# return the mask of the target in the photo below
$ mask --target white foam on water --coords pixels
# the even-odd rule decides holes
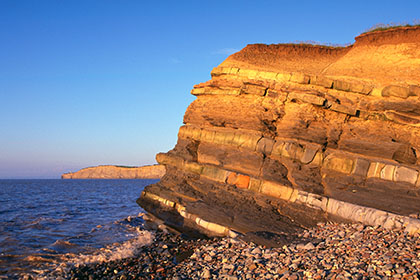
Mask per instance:
[[[91,254],[80,254],[70,261],[73,265],[77,266],[85,264],[101,262],[105,262],[117,260],[134,256],[140,247],[148,245],[152,243],[154,236],[152,232],[145,230],[138,230],[138,235],[134,238],[120,244],[115,244],[102,248],[95,252]]]
[[[78,253],[80,254],[69,253],[61,255],[49,269],[41,270],[33,270],[36,274],[36,279],[56,279],[56,276],[63,272],[67,272],[73,267],[77,267],[88,264],[114,261],[135,256],[138,251],[141,247],[150,245],[154,239],[154,233],[150,231],[146,230],[142,227],[136,227],[133,233],[134,233],[135,237],[124,242],[120,243],[114,243],[89,253]],[[143,215],[143,212],[137,216],[131,216],[125,219],[130,220]]]

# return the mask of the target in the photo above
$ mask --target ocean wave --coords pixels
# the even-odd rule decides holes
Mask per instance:
[[[79,253],[68,253],[60,255],[57,255],[56,259],[43,269],[32,270],[37,279],[55,279],[55,275],[61,274],[64,271],[68,271],[73,267],[78,267],[85,264],[106,262],[118,260],[135,256],[139,248],[150,245],[153,241],[154,237],[154,233],[144,229],[143,218],[143,212],[136,216],[131,216],[117,221],[119,225],[121,223],[127,227],[128,225],[132,231],[133,238],[120,243],[113,243],[101,248],[89,252]],[[77,245],[68,241],[58,240],[52,245],[55,247],[63,246],[72,247]]]
[[[61,223],[65,220],[63,218],[59,218],[43,217],[39,217],[33,220],[31,220],[23,221],[23,228],[42,228],[44,224],[48,223],[49,224],[56,224]]]
[[[152,232],[145,230],[139,230],[137,237],[120,244],[113,244],[97,250],[88,254],[74,254],[70,253],[63,255],[55,261],[55,265],[50,266],[49,268],[32,270],[36,279],[56,279],[57,275],[60,275],[64,272],[68,272],[71,268],[80,266],[85,264],[106,262],[118,260],[135,256],[140,247],[147,246],[151,244],[154,238],[154,234]]]
[[[84,264],[100,262],[105,262],[117,260],[134,256],[139,248],[143,246],[149,245],[153,241],[154,235],[152,232],[145,230],[138,230],[138,236],[132,239],[127,241],[120,244],[113,244],[104,248],[102,248],[95,252],[90,254],[82,254],[75,257],[69,260],[69,264],[70,263],[77,266]]]
[[[94,257],[86,257],[98,251],[103,254],[102,258],[97,256],[97,261],[127,256],[128,249],[117,249],[110,244],[117,243],[121,245],[130,240],[135,239],[139,236],[137,229],[144,230],[141,216],[126,217],[142,211],[134,201],[141,191],[151,180],[88,180],[84,181],[48,180],[22,180],[20,181],[1,181],[2,194],[0,194],[0,200],[4,202],[0,207],[0,275],[6,275],[12,278],[18,278],[23,274],[27,273],[38,278],[35,270],[51,271],[65,261],[78,262],[70,259],[80,257],[79,262],[88,261]],[[99,248],[114,249],[114,257],[104,249],[100,252]]]

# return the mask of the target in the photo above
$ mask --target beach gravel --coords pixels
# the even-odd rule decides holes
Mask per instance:
[[[105,263],[89,264],[72,269],[61,276],[66,279],[227,279],[231,280],[242,279],[420,279],[420,242],[419,235],[409,235],[403,231],[392,231],[377,227],[366,226],[358,224],[320,224],[316,227],[304,231],[291,243],[280,248],[269,248],[239,239],[226,238],[220,239],[188,239],[181,235],[174,235],[156,231],[154,242],[149,246],[142,247],[135,257]]]

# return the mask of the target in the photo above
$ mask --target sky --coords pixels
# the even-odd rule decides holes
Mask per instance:
[[[365,1],[218,1],[214,1],[68,0],[0,0],[0,179],[39,178],[59,178],[62,173],[77,170],[84,167],[108,164],[136,166],[155,163],[155,153],[168,151],[174,147],[185,110],[195,97],[190,94],[193,85],[210,79],[210,71],[233,53],[252,43],[268,44],[307,41],[336,44],[354,43],[354,37],[379,23],[420,23],[420,1]]]

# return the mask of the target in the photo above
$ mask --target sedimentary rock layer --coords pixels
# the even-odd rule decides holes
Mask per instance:
[[[161,165],[156,165],[136,167],[120,166],[104,165],[100,166],[84,168],[76,172],[66,173],[62,175],[62,179],[157,179],[162,177],[165,173],[165,166]]]
[[[167,172],[160,182],[147,187],[138,201],[142,207],[176,227],[198,229],[203,232],[230,236],[234,231],[246,234],[261,232],[280,235],[293,232],[321,221],[339,218],[392,228],[406,228],[411,232],[419,231],[420,225],[417,215],[420,211],[420,27],[409,27],[392,30],[373,32],[356,37],[355,45],[343,48],[306,45],[250,45],[230,57],[211,72],[212,80],[194,86],[192,92],[197,98],[187,109],[175,149],[157,156],[157,161],[167,167]]]

